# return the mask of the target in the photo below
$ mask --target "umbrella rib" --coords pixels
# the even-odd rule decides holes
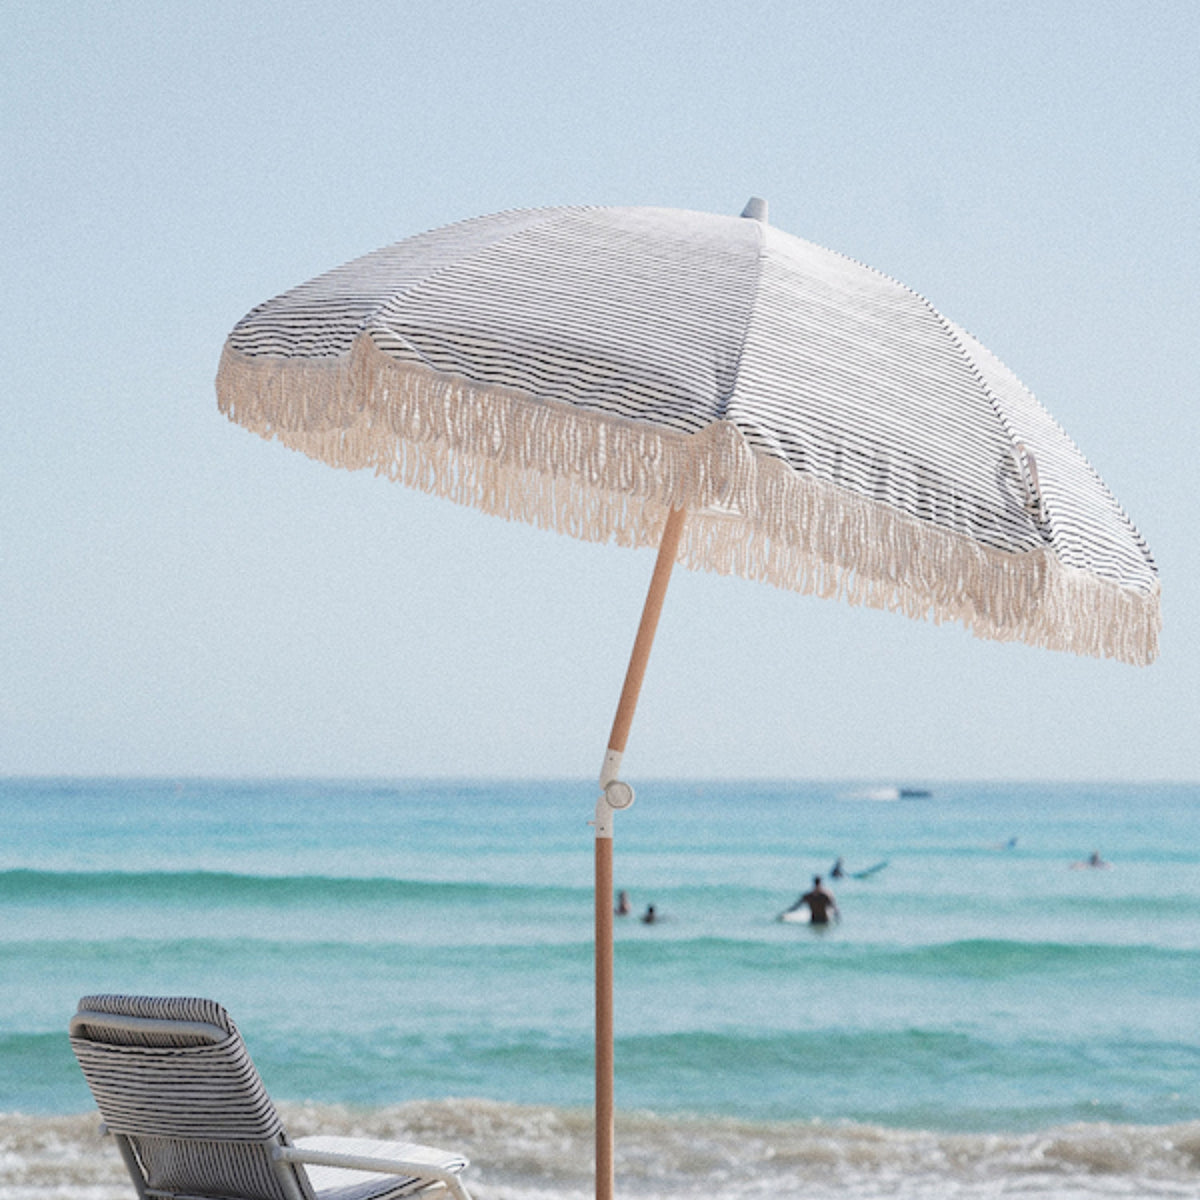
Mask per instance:
[[[928,310],[945,334],[983,394],[996,417],[998,423],[1009,443],[1012,461],[1022,485],[1033,503],[1037,503],[1036,489],[1023,450],[1000,400],[975,358],[959,336],[957,327],[931,302],[922,293],[896,280],[897,285],[907,291]],[[1039,531],[1045,541],[1045,534],[1039,525]]]
[[[729,403],[737,388],[746,347],[760,295],[765,253],[765,236],[762,219],[750,218],[758,246],[755,258],[754,281],[750,291],[750,300],[747,306],[737,344],[737,354],[728,371],[728,382],[721,386],[717,400],[717,420],[726,420]]]

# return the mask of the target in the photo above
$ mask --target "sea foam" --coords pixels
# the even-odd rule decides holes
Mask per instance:
[[[1194,1197],[1200,1178],[1200,1121],[1164,1127],[1080,1123],[1027,1134],[940,1134],[849,1123],[800,1122],[772,1123],[627,1113],[617,1117],[617,1191],[644,1200],[742,1200],[746,1197],[805,1197],[810,1200],[866,1200],[884,1196],[904,1200],[976,1200],[1008,1193],[1044,1200],[1083,1200],[1098,1197]],[[377,1138],[417,1140],[464,1151],[473,1160],[466,1179],[478,1200],[583,1200],[591,1193],[592,1129],[588,1111],[512,1105],[478,1100],[446,1100],[362,1109],[317,1104],[279,1105],[292,1136],[321,1132]],[[48,1117],[7,1113],[0,1121],[0,1200],[132,1200],[134,1194],[114,1146],[100,1136],[95,1114]]]

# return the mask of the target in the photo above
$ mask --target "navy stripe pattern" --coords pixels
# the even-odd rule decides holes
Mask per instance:
[[[109,1129],[114,1133],[172,1138],[201,1138],[212,1141],[265,1140],[282,1133],[282,1124],[238,1032],[225,1010],[214,1002],[197,999],[94,996],[81,1001],[80,1011],[149,1018],[164,1022],[163,1032],[135,1033],[98,1024],[95,1028],[85,1026],[72,1037],[73,1048]],[[228,1031],[225,1040],[213,1044],[188,1033],[172,1033],[171,1023],[203,1021]]]
[[[1147,663],[1155,656],[1160,621],[1157,570],[1142,538],[1082,455],[1027,390],[993,355],[914,292],[877,271],[754,220],[660,209],[576,207],[504,213],[436,230],[368,255],[257,307],[238,324],[227,341],[218,378],[219,405],[234,421],[337,466],[366,467],[450,499],[588,539],[654,545],[670,506],[689,509],[681,562],[929,618],[958,620],[980,635]]]

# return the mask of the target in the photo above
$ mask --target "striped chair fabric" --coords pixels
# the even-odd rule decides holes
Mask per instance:
[[[444,1184],[444,1177],[464,1170],[466,1158],[427,1147],[328,1137],[289,1142],[278,1114],[231,1018],[219,1003],[201,998],[96,995],[84,997],[71,1024],[70,1041],[109,1132],[115,1136],[141,1198],[168,1200],[201,1197],[217,1200],[390,1200]],[[385,1173],[325,1166],[306,1168],[305,1155],[424,1163],[431,1175]],[[451,1189],[465,1195],[460,1183]]]

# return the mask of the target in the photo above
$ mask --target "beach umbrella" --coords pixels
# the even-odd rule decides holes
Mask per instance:
[[[1155,658],[1160,620],[1157,569],[1138,531],[1062,428],[994,354],[915,292],[875,269],[770,227],[765,202],[753,198],[739,218],[659,208],[563,207],[499,213],[414,236],[321,276],[255,308],[235,326],[224,347],[217,382],[220,409],[237,424],[337,467],[362,468],[490,513],[593,541],[658,547],[658,556],[603,763],[596,813],[596,1196],[608,1200],[613,1191],[612,848],[614,813],[633,801],[619,769],[670,572],[675,562],[937,621],[956,621],[978,635],[1142,664]]]

